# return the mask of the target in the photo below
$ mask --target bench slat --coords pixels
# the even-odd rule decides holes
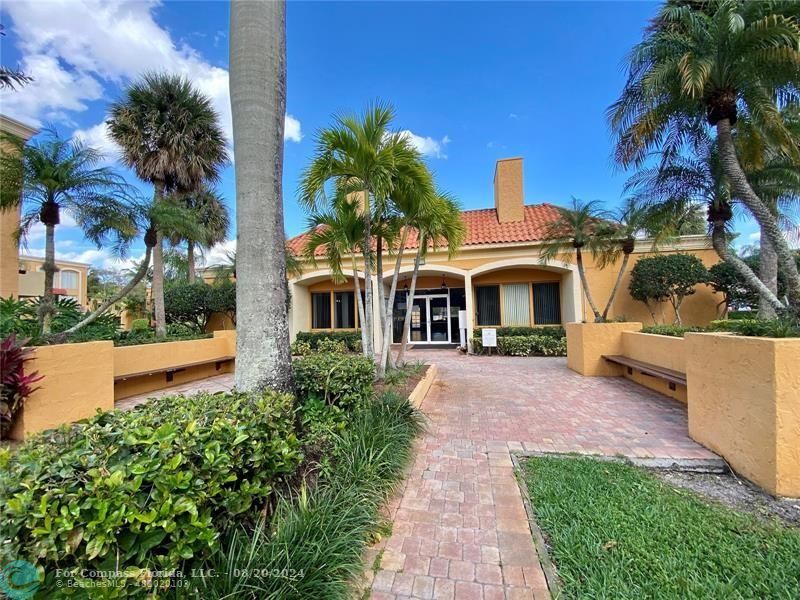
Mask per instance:
[[[674,370],[644,362],[620,355],[604,355],[603,358],[608,361],[632,368],[637,370],[644,374],[650,375],[677,384],[685,386],[687,382],[685,374]]]
[[[218,357],[182,364],[170,366],[158,369],[153,369],[121,375],[113,377],[115,382],[134,378],[144,376],[162,373],[173,372],[188,368],[214,363],[223,363],[235,360],[235,355],[225,355],[227,356]]]

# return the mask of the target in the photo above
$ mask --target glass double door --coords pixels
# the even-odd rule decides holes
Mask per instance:
[[[450,343],[449,295],[424,295],[415,297],[412,304],[411,325],[409,333],[409,342],[422,343]]]

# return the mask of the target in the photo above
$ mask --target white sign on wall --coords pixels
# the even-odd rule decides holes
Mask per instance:
[[[492,328],[481,328],[482,340],[482,345],[484,348],[497,346],[497,341],[496,334],[497,330]]]

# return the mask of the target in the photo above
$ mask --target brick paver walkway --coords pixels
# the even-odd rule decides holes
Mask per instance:
[[[234,383],[234,375],[231,373],[214,376],[171,387],[129,397],[115,402],[115,409],[128,410],[134,407],[145,402],[150,399],[181,394],[186,395],[190,395],[202,392],[207,392],[211,393],[232,391]]]
[[[640,457],[687,458],[715,458],[713,454],[688,438],[686,410],[681,404],[621,378],[584,378],[567,369],[565,359],[492,357],[465,357],[449,351],[414,352],[411,356],[439,365],[439,377],[421,406],[430,421],[428,431],[418,443],[418,453],[403,491],[393,505],[393,531],[383,550],[381,566],[372,583],[372,599],[429,598],[481,599],[549,598],[547,584],[532,541],[520,492],[514,477],[510,452],[572,452]]]

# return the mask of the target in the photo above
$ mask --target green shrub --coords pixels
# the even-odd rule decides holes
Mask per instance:
[[[731,320],[730,330],[742,336],[778,338],[796,337],[800,337],[800,323],[794,319],[786,318],[780,318],[771,320]]]
[[[0,300],[0,337],[4,337],[11,333],[27,338],[30,345],[39,345],[47,341],[41,338],[37,315],[41,302],[39,298],[18,300],[9,298]],[[116,315],[106,313],[70,336],[67,342],[79,342],[115,339],[120,333],[120,322]],[[85,316],[76,300],[69,298],[58,298],[55,302],[55,310],[51,323],[51,332],[55,334],[65,331],[81,321]]]
[[[380,507],[401,480],[412,455],[412,442],[422,429],[421,418],[407,400],[392,394],[384,394],[374,402],[363,405],[351,414],[347,426],[334,436],[331,457],[334,467],[323,472],[316,488],[302,488],[297,495],[282,497],[269,524],[261,522],[254,528],[232,527],[224,537],[219,550],[201,567],[223,575],[194,580],[195,588],[190,592],[192,598],[253,598],[345,600],[353,597],[352,581],[363,574],[363,552],[382,526]]]
[[[131,326],[130,331],[134,333],[138,333],[143,332],[150,331],[151,328],[149,319],[145,318],[140,319],[136,319],[131,322]]]
[[[305,356],[309,355],[313,352],[310,344],[306,341],[297,339],[293,342],[290,347],[291,353],[294,356]]]
[[[277,482],[294,473],[302,456],[294,433],[293,398],[289,395],[267,392],[261,395],[229,394],[202,394],[190,397],[177,396],[153,400],[131,412],[114,411],[100,414],[89,421],[36,436],[13,453],[7,450],[0,454],[3,476],[0,480],[0,517],[7,542],[0,547],[0,562],[24,558],[45,568],[44,592],[55,595],[55,568],[129,571],[131,579],[144,583],[148,575],[146,569],[170,570],[179,568],[185,560],[198,560],[216,548],[220,531],[229,525],[235,515],[259,510],[272,493]],[[147,587],[132,585],[111,589],[109,597],[144,596]]]
[[[496,352],[501,355],[526,357],[531,356],[566,356],[566,337],[557,337],[549,335],[515,335],[511,336],[498,336]],[[473,341],[473,352],[480,354],[488,353],[488,350],[483,348],[480,338],[476,337]]]
[[[221,313],[227,315],[234,324],[236,323],[236,283],[226,280],[212,286],[209,291],[208,302],[208,306],[210,313]]]
[[[325,339],[320,339],[317,344],[316,349],[317,352],[324,353],[343,354],[348,352],[349,348],[344,340],[340,340],[329,338]]]
[[[706,330],[701,327],[686,327],[674,325],[654,325],[641,328],[642,333],[661,335],[675,337],[683,337],[688,332],[702,332]]]
[[[192,324],[196,329],[204,331],[211,313],[209,303],[212,287],[204,282],[187,283],[182,282],[168,285],[164,292],[164,303],[166,320],[168,324],[178,323],[183,324]]]
[[[497,337],[507,337],[530,336],[534,335],[539,336],[543,336],[557,338],[565,338],[566,334],[565,329],[560,326],[539,326],[535,327],[497,327]],[[476,338],[481,338],[481,329],[475,329],[472,336]]]
[[[321,331],[317,332],[298,332],[296,340],[308,342],[313,350],[317,350],[320,340],[334,340],[344,342],[349,350],[353,352],[361,352],[361,335],[360,331]]]
[[[370,398],[373,390],[373,383],[375,376],[375,363],[370,357],[324,353],[318,353],[296,360],[293,365],[295,388],[301,405],[311,399],[321,399],[330,404],[336,405],[346,409]]]

